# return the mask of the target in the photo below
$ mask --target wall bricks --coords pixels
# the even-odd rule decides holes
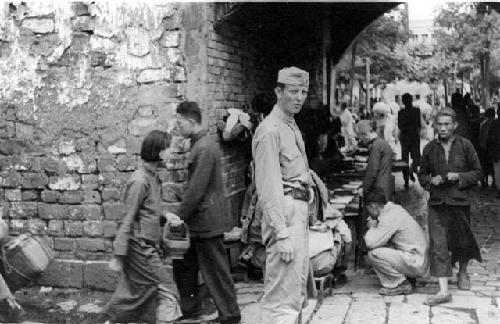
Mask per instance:
[[[68,218],[68,208],[66,205],[50,204],[44,203],[40,203],[38,212],[41,219],[50,220],[63,220]]]
[[[85,263],[83,270],[83,274],[84,280],[83,285],[85,288],[96,289],[102,289],[110,291],[114,291],[118,282],[120,277],[120,273],[110,270],[108,262],[96,261],[90,261]]]
[[[64,227],[65,235],[69,237],[79,237],[83,236],[83,224],[82,222],[70,221],[64,221]]]
[[[56,191],[48,190],[43,190],[41,193],[41,197],[42,201],[50,203],[54,203],[58,201],[59,200],[60,192]]]
[[[59,201],[60,203],[69,204],[78,204],[82,202],[83,200],[83,191],[77,190],[79,191],[62,191],[62,193],[60,197],[59,196]]]
[[[104,219],[109,220],[121,220],[124,216],[126,212],[126,208],[123,204],[117,203],[104,203],[103,206],[104,215]]]
[[[38,216],[38,209],[37,202],[11,202],[10,204],[9,213],[9,217],[15,219],[26,219],[33,218]]]
[[[69,288],[83,288],[83,272],[84,262],[80,261],[72,260],[56,260],[50,264],[47,270],[43,272],[41,277],[38,281],[39,285],[50,286],[55,286]]]
[[[45,174],[37,173],[25,173],[27,174],[23,174],[22,185],[23,188],[38,188],[43,189],[48,184],[49,180],[49,179]]]
[[[91,252],[105,252],[106,250],[105,240],[97,238],[77,238],[76,241],[77,247],[81,250]]]

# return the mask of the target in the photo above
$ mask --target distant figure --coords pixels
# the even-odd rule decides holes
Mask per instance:
[[[385,195],[382,189],[377,188],[365,197],[365,205],[369,215],[368,224],[368,230],[364,237],[368,250],[368,258],[381,283],[380,295],[405,295],[412,293],[412,286],[409,280],[414,281],[416,277],[426,275],[428,259],[427,253],[428,245],[424,233],[418,224],[402,206],[386,201]]]
[[[479,156],[483,173],[483,177],[481,181],[483,186],[484,187],[488,186],[488,176],[490,175],[494,176],[493,167],[491,156],[487,146],[489,133],[491,125],[495,118],[495,108],[491,108],[486,110],[485,115],[486,119],[480,123],[479,140],[480,148],[479,152]]]
[[[456,120],[458,124],[456,131],[455,129],[455,134],[460,135],[470,140],[469,123],[469,116],[467,112],[463,97],[462,96],[457,89],[455,93],[452,96],[451,104],[452,108],[455,112],[456,116]]]
[[[409,157],[411,154],[412,163],[408,170],[403,169],[403,175],[405,184],[405,188],[409,188],[409,179],[415,181],[413,173],[417,172],[420,161],[420,142],[421,120],[421,114],[418,108],[413,107],[412,102],[413,102],[412,97],[409,93],[405,93],[402,97],[404,108],[398,112],[398,126],[400,133],[400,139],[402,155],[402,160],[409,163]]]
[[[480,126],[482,119],[481,119],[479,106],[473,104],[469,106],[469,117],[470,115],[469,124],[469,134],[470,138],[469,138],[477,152],[480,152],[479,134],[480,130]]]
[[[486,147],[493,164],[495,185],[497,190],[497,197],[500,198],[500,119],[498,118],[491,122],[488,134]],[[497,108],[497,114],[500,118],[500,108]]]

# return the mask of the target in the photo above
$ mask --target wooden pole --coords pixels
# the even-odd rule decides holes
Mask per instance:
[[[328,92],[329,88],[328,87],[328,55],[330,47],[330,26],[329,11],[325,9],[323,16],[323,29],[322,52],[322,100],[323,106],[327,106],[329,97]]]
[[[364,60],[366,60],[366,72],[365,78],[366,86],[366,111],[367,113],[371,113],[370,99],[371,99],[370,86],[370,60],[368,57]]]
[[[334,60],[330,58],[330,89],[329,98],[330,96],[329,105],[329,110],[331,115],[333,115],[333,113],[336,103],[336,96],[335,98],[336,90],[336,78],[337,74],[336,71],[336,67],[333,61]]]
[[[356,40],[352,43],[351,52],[351,62],[350,73],[349,92],[350,99],[349,102],[349,106],[352,107],[353,101],[353,91],[355,72],[355,64],[356,52],[357,42]]]

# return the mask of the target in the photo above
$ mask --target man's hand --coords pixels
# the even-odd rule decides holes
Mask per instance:
[[[286,237],[288,238],[284,238],[277,241],[277,249],[280,254],[281,259],[286,263],[288,263],[292,261],[294,257],[294,252],[293,245],[290,238]]]
[[[371,217],[370,216],[367,220],[367,224],[368,228],[372,228],[377,227],[378,223],[379,222]]]
[[[459,179],[459,173],[453,172],[449,172],[447,175],[448,182],[449,181],[458,181]]]
[[[114,256],[110,262],[109,263],[109,267],[111,270],[118,271],[122,271],[123,269],[123,258],[119,256]]]
[[[431,179],[431,184],[435,186],[437,186],[441,184],[442,183],[442,179],[441,175],[438,175],[432,178]]]
[[[167,222],[167,224],[171,224],[169,225],[175,227],[182,225],[183,223],[183,221],[176,215],[172,213],[167,212],[165,215]]]

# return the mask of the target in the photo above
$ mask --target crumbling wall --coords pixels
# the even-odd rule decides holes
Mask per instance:
[[[31,226],[46,226],[58,258],[40,281],[47,285],[113,289],[117,275],[108,271],[106,262],[112,251],[112,240],[122,215],[121,188],[137,165],[141,140],[152,129],[172,130],[176,104],[185,97],[188,74],[185,53],[186,31],[181,23],[187,11],[200,9],[186,4],[163,2],[46,2],[0,2],[0,204],[2,217],[9,220],[12,234],[24,232]],[[186,177],[184,153],[168,162],[167,169],[162,175],[164,206],[176,212]]]

